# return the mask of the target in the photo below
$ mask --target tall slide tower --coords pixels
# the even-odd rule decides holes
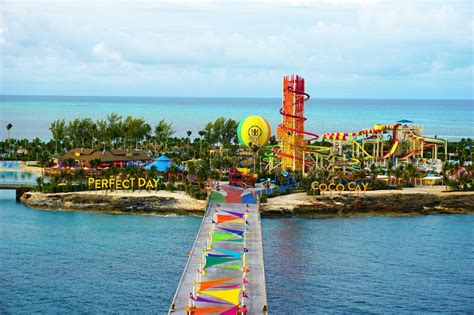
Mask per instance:
[[[278,154],[281,159],[281,166],[282,170],[290,169],[293,170],[302,170],[305,162],[305,154],[307,142],[315,140],[319,137],[315,134],[304,131],[304,124],[306,119],[304,116],[304,102],[309,99],[309,95],[305,91],[305,85],[304,78],[297,75],[284,76],[283,85],[283,101],[280,113],[282,116],[282,122],[277,129],[277,136],[280,140]],[[305,134],[313,138],[308,139],[304,139]]]

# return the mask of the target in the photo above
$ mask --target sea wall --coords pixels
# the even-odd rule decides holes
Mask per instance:
[[[313,199],[309,197],[303,202],[290,203],[279,206],[269,200],[269,203],[262,205],[261,213],[262,217],[321,217],[319,218],[330,217],[369,216],[404,216],[438,214],[474,214],[474,194],[458,194],[441,196],[437,194],[412,194],[388,193],[377,195],[362,195],[351,194],[328,196],[318,196]]]
[[[153,196],[147,195],[139,196],[125,196],[109,194],[107,195],[99,193],[48,193],[28,192],[21,197],[20,201],[27,206],[33,208],[47,210],[65,210],[88,211],[122,214],[148,214],[171,215],[195,215],[202,216],[205,211],[205,201],[195,200],[190,197],[185,198],[180,194],[167,193],[165,196],[161,195]]]

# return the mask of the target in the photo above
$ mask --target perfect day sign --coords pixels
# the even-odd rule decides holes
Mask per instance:
[[[159,179],[149,179],[138,177],[137,178],[133,177],[125,179],[108,178],[106,179],[97,179],[90,176],[87,180],[89,188],[94,189],[113,189],[117,190],[128,189],[142,189],[140,188],[149,189],[156,189],[159,182]]]

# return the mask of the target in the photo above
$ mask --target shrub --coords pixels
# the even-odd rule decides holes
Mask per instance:
[[[175,190],[174,184],[170,182],[166,184],[166,190],[172,192]]]

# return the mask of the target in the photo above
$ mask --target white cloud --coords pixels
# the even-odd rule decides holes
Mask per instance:
[[[472,9],[468,2],[433,3],[424,1],[396,2],[342,0],[337,2],[300,0],[296,4],[290,0],[249,2],[243,5],[237,2],[188,0],[184,2],[159,1],[155,2],[120,2],[102,1],[97,3],[83,2],[55,3],[7,2],[0,25],[3,40],[1,68],[5,87],[13,93],[21,92],[20,86],[51,82],[49,94],[54,92],[56,82],[93,89],[101,84],[108,84],[106,94],[122,93],[151,95],[198,94],[205,90],[210,94],[235,95],[279,95],[280,81],[284,74],[297,72],[306,76],[308,88],[316,91],[320,97],[338,97],[343,89],[349,96],[368,97],[374,96],[373,83],[410,97],[422,97],[413,82],[424,75],[426,86],[432,84],[433,93],[437,93],[439,85],[448,76],[468,87],[473,75],[463,69],[472,69],[473,22]],[[459,94],[459,89],[453,86],[451,90],[456,92],[445,97],[466,97],[471,92],[466,88]]]
[[[92,49],[93,54],[102,59],[107,60],[119,62],[122,62],[123,60],[122,56],[118,53],[114,51],[109,49],[104,43],[99,43],[95,45],[94,45]]]

